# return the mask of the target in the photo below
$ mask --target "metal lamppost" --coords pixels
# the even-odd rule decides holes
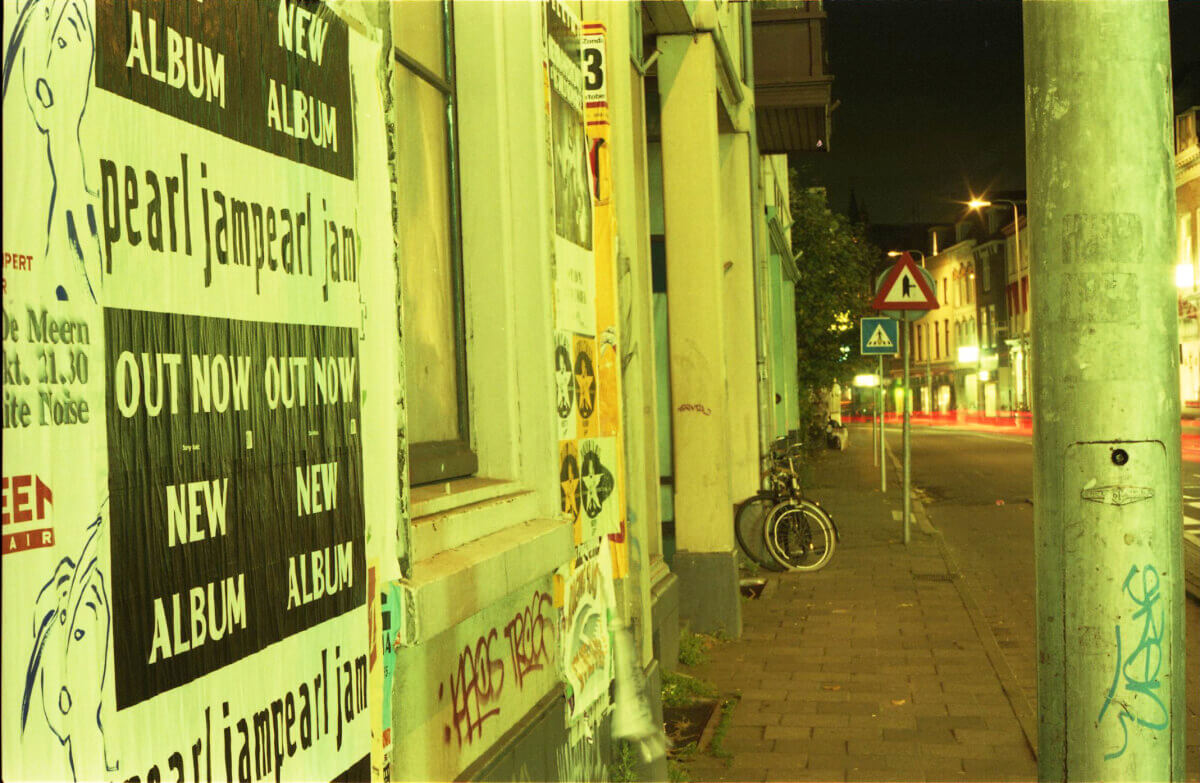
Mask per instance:
[[[998,204],[1007,204],[1012,207],[1013,213],[1015,261],[1016,265],[1018,285],[1017,297],[1020,297],[1020,263],[1021,259],[1019,217],[1018,205],[1027,203],[1024,199],[1011,200],[1007,199],[998,199],[990,200],[973,198],[967,203],[970,209],[978,210]],[[1020,338],[1022,361],[1023,401],[1027,410],[1032,410],[1030,388],[1029,328],[1024,328]],[[1028,309],[1025,317],[1028,324]]]
[[[926,344],[924,352],[926,360],[926,387],[929,397],[928,409],[924,412],[929,416],[932,423],[932,410],[934,403],[934,398],[931,380],[931,364],[930,353]],[[919,262],[922,268],[926,268],[924,252],[916,249],[900,250],[895,249],[887,251],[886,255],[890,258],[894,258],[898,257],[904,253],[915,254],[919,257]],[[929,324],[926,324],[928,330]]]

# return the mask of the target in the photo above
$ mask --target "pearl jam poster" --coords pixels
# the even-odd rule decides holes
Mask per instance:
[[[3,398],[3,778],[79,780],[324,779],[369,777],[367,549],[383,539],[365,520],[386,519],[397,481],[381,457],[396,446],[369,433],[396,432],[385,390],[368,404],[367,386],[390,391],[394,369],[386,323],[366,319],[367,310],[387,316],[393,284],[367,275],[393,270],[383,99],[378,80],[382,48],[321,3],[218,0],[4,0],[3,132],[4,171]]]

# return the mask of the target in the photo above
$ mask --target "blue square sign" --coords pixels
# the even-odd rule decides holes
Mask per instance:
[[[898,323],[895,319],[880,317],[865,317],[861,319],[860,332],[860,350],[862,355],[893,355],[899,353]]]

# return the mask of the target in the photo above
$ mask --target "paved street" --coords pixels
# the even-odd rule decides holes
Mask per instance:
[[[1200,461],[1187,460],[1182,463],[1182,475],[1184,510],[1184,521],[1185,531],[1200,534]]]
[[[1036,606],[1033,537],[1032,471],[1032,441],[1026,436],[973,432],[956,428],[914,427],[912,436],[913,482],[926,507],[931,523],[940,529],[1007,662],[1031,708],[1036,710]],[[1200,606],[1196,599],[1188,598],[1186,628],[1192,634],[1187,640],[1189,779],[1197,779],[1200,758]],[[1183,474],[1186,523],[1200,528],[1200,463],[1183,462]],[[901,446],[899,428],[887,430],[888,445],[898,456]],[[858,428],[858,443],[870,438],[869,428]]]
[[[761,599],[743,602],[743,638],[712,648],[707,664],[684,670],[714,683],[722,693],[741,692],[722,744],[730,763],[705,755],[690,763],[692,780],[903,780],[1032,780],[1037,768],[1019,721],[935,537],[916,533],[910,546],[903,545],[896,517],[902,502],[894,482],[881,494],[872,465],[869,434],[864,428],[851,436],[851,446],[846,452],[824,452],[813,467],[810,491],[837,519],[842,537],[830,566],[816,573],[761,574],[769,580]]]
[[[743,638],[713,647],[705,664],[682,670],[714,683],[722,694],[741,693],[721,743],[728,760],[702,754],[688,763],[692,780],[927,780],[1036,780],[1035,604],[1031,491],[1031,447],[1028,438],[936,428],[914,430],[913,447],[918,521],[940,529],[943,543],[915,526],[910,546],[902,543],[898,478],[889,460],[888,492],[880,492],[877,469],[872,465],[869,428],[852,425],[849,450],[823,453],[812,467],[808,489],[837,519],[842,535],[832,564],[818,573],[768,574],[762,598],[743,602]],[[1198,701],[1200,694],[1200,637],[1188,638],[1187,780],[1200,781]],[[1200,604],[1189,598],[1186,626],[1200,629]],[[898,433],[888,432],[892,452],[899,452]]]

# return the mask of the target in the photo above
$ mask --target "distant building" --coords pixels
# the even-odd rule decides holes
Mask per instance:
[[[1200,409],[1200,294],[1200,144],[1197,133],[1199,107],[1193,106],[1175,117],[1175,158],[1176,218],[1178,234],[1176,272],[1177,281],[1180,352],[1180,382],[1181,402],[1185,408]]]

